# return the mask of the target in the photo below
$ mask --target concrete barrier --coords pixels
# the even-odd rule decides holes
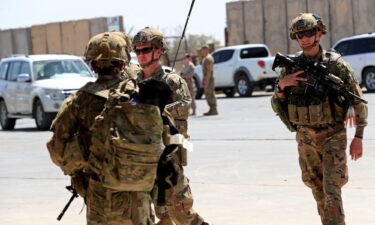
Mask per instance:
[[[264,8],[264,12],[265,24],[264,22],[265,30],[265,42],[270,48],[271,52],[288,52],[287,46],[288,30],[288,24],[286,12],[286,4],[275,4],[275,0],[263,0]]]
[[[107,26],[107,22],[106,18],[95,18],[90,20],[90,37],[91,37],[97,34],[104,32],[108,30]]]
[[[369,0],[280,0],[276,1],[270,0],[254,0],[252,1],[236,1],[227,3],[227,25],[228,37],[227,41],[228,45],[232,45],[241,44],[245,42],[256,43],[265,43],[270,46],[271,51],[282,51],[290,53],[294,53],[300,49],[296,42],[289,40],[289,29],[291,20],[301,12],[313,12],[320,15],[327,27],[327,33],[320,42],[324,48],[330,48],[339,39],[352,35],[366,33],[370,31],[375,32],[375,20],[372,18],[375,13],[375,0]]]
[[[35,54],[43,54],[47,53],[47,44],[46,27],[43,25],[37,25],[31,27],[31,35],[32,49],[32,53]]]
[[[331,36],[331,42],[330,44],[332,45],[338,40],[344,37],[350,36],[355,34],[354,29],[352,9],[351,0],[331,0],[330,3],[330,12],[331,10],[330,16],[331,22],[329,25],[329,32]],[[332,47],[330,46],[324,46],[327,47]]]
[[[45,53],[53,53],[51,54],[61,53],[63,49],[62,44],[62,39],[61,24],[59,23],[52,23],[46,25],[46,30],[47,48],[47,52]]]
[[[10,55],[13,54],[12,34],[11,30],[4,30],[0,31],[0,58],[2,58]]]

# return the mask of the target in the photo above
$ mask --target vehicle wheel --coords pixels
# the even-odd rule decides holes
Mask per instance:
[[[199,83],[195,77],[194,79],[194,83],[195,95],[196,93],[195,99],[201,99],[204,91],[200,86]]]
[[[3,130],[10,130],[14,129],[16,121],[16,119],[14,118],[10,118],[8,117],[8,113],[6,105],[4,101],[0,101],[0,124]]]
[[[233,97],[235,93],[235,89],[234,88],[230,88],[228,89],[224,89],[223,91],[227,98],[228,97]]]
[[[242,74],[236,80],[236,87],[238,94],[239,92],[240,97],[248,97],[252,95],[253,90],[253,86],[246,75]]]
[[[34,113],[35,121],[36,125],[39,130],[47,130],[50,128],[53,118],[54,117],[50,114],[45,112],[41,102],[40,100],[37,100],[34,105]]]
[[[368,92],[375,92],[375,68],[369,68],[365,70],[363,76],[363,82]]]

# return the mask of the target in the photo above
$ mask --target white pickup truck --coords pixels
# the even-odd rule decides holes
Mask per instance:
[[[241,97],[251,96],[255,89],[265,89],[266,86],[274,86],[275,79],[279,76],[272,70],[272,64],[274,60],[267,46],[263,44],[247,44],[245,45],[239,45],[221,48],[213,52],[212,55],[214,59],[215,90],[224,92],[228,97],[232,97],[235,94],[236,90]],[[202,81],[202,69],[199,64],[195,69],[195,83],[197,91],[196,98],[200,98],[203,92],[201,83]]]

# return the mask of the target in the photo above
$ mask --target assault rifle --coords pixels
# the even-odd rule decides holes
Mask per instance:
[[[73,200],[78,197],[78,193],[77,192],[73,187],[74,186],[66,186],[66,189],[73,194],[72,195],[71,197],[61,212],[57,218],[58,221],[60,221],[69,207]]]
[[[305,75],[307,79],[306,84],[316,89],[318,85],[322,85],[327,88],[331,90],[339,96],[343,96],[345,100],[351,104],[361,102],[367,104],[367,101],[358,96],[345,88],[343,80],[331,73],[329,71],[326,65],[325,65],[320,62],[315,62],[311,60],[307,59],[306,60],[277,53],[274,60],[272,68],[275,72],[275,68],[280,67],[289,67],[294,68],[298,70],[303,70]]]

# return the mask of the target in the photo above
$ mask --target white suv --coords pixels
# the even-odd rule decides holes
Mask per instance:
[[[5,58],[0,61],[0,124],[3,130],[10,130],[15,127],[16,119],[21,118],[30,117],[35,118],[36,125],[39,130],[47,130],[65,98],[70,94],[76,91],[87,82],[91,81],[95,81],[95,75],[80,57],[69,55],[54,55],[40,55],[16,56]]]
[[[336,43],[333,47],[337,52],[341,54],[342,58],[349,63],[352,67],[357,77],[359,83],[366,88],[368,92],[375,92],[375,33],[366,33],[368,34],[357,35],[341,39]]]

